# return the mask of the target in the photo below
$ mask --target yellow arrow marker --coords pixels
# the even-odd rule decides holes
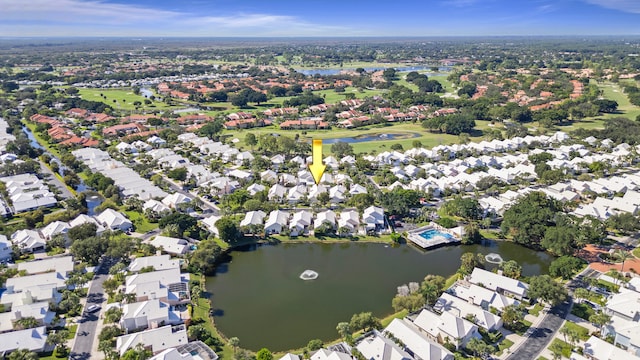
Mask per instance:
[[[309,165],[310,172],[312,173],[316,185],[318,185],[327,166],[323,164],[322,145],[322,139],[314,139],[312,142],[312,164]]]

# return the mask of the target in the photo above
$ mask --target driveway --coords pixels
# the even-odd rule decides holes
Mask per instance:
[[[108,271],[115,261],[109,259],[103,261],[100,267],[91,283],[88,293],[85,308],[92,304],[96,304],[102,307],[99,312],[89,313],[83,312],[82,318],[78,322],[79,325],[76,334],[74,344],[69,359],[84,359],[95,358],[95,354],[91,354],[94,341],[97,341],[97,330],[98,320],[103,311],[107,300],[103,292],[102,284],[108,277]]]

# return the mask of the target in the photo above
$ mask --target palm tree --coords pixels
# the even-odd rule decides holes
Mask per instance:
[[[625,251],[621,249],[618,249],[614,254],[614,255],[618,260],[622,262],[621,268],[620,272],[623,273],[624,271],[624,267],[625,261],[633,257],[628,251]]]
[[[8,357],[9,360],[36,360],[40,357],[34,352],[27,349],[19,349],[10,353]]]
[[[14,326],[15,329],[18,330],[28,329],[37,327],[39,324],[37,320],[33,317],[25,317],[15,321]]]
[[[235,354],[236,351],[238,346],[239,346],[239,338],[237,337],[231,337],[229,340],[229,345],[232,346],[234,354]]]

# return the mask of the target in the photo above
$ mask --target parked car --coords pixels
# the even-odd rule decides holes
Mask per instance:
[[[101,309],[101,307],[99,305],[95,304],[91,304],[86,308],[86,312],[88,313],[92,313],[97,311]]]

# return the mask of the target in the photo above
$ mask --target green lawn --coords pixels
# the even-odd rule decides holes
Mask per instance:
[[[633,253],[633,254],[636,258],[640,258],[640,247],[638,247],[634,249],[632,253]]]
[[[530,314],[537,317],[542,309],[545,307],[539,303],[536,303],[533,308],[528,311],[529,313]]]
[[[590,316],[595,314],[595,313],[594,309],[584,304],[580,303],[575,303],[572,308],[570,313],[576,316],[588,321]]]
[[[137,110],[133,103],[137,101],[141,102],[140,110],[152,111],[153,110],[164,110],[172,107],[161,101],[155,101],[150,105],[145,105],[144,103],[145,97],[141,95],[134,95],[131,88],[119,89],[79,89],[79,95],[84,99],[93,101],[102,102],[112,107],[117,110]],[[100,94],[103,94],[106,98],[101,97]]]
[[[381,320],[382,327],[386,328],[391,322],[394,319],[401,319],[407,316],[408,314],[408,310],[403,310],[399,312],[388,316],[382,319]]]
[[[421,141],[423,147],[430,148],[442,144],[453,144],[459,141],[458,136],[446,134],[432,133],[422,128],[421,123],[401,122],[366,126],[354,129],[334,128],[327,130],[317,130],[307,131],[303,135],[302,131],[288,130],[281,130],[276,125],[245,130],[225,130],[223,134],[241,140],[238,147],[248,149],[244,141],[246,134],[250,132],[258,136],[264,134],[278,134],[293,137],[297,134],[302,139],[327,139],[364,136],[379,136],[383,134],[396,134],[402,138],[387,140],[380,140],[356,143],[351,144],[356,153],[377,153],[390,150],[392,144],[401,144],[405,150],[413,147],[413,141]],[[490,122],[477,120],[476,133],[471,137],[471,141],[482,141],[482,130],[489,127]],[[323,149],[325,155],[330,153],[331,144],[324,144]]]
[[[147,220],[145,216],[139,212],[135,211],[124,211],[125,215],[131,220],[135,228],[135,232],[144,233],[158,228],[158,223],[151,223]]]
[[[514,344],[513,341],[510,340],[506,338],[504,338],[498,345],[498,350],[496,353],[496,355],[500,356],[503,352],[504,350],[508,349]]]
[[[67,339],[73,339],[77,330],[78,326],[78,324],[74,324],[67,327],[68,331],[68,334]]]
[[[619,104],[618,108],[621,114],[607,114],[603,115],[604,118],[608,118],[620,116],[624,116],[634,120],[640,113],[640,107],[633,105],[629,102],[628,98],[623,92],[619,84],[608,82],[598,83],[598,87],[603,91],[603,96],[608,99],[614,100]]]
[[[572,349],[571,345],[557,338],[553,340],[553,341],[549,347],[550,350],[553,347],[558,347],[561,349],[562,355],[563,357],[568,358],[572,355],[571,354]]]
[[[579,334],[580,340],[584,341],[588,340],[590,336],[589,334],[589,330],[586,328],[577,324],[568,321],[566,322],[565,323],[564,328],[567,328],[576,332]]]

